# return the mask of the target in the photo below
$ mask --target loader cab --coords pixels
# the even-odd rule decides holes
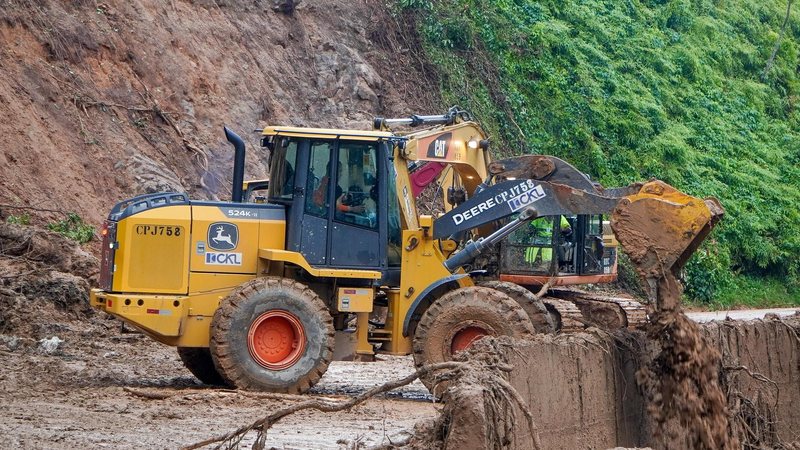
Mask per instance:
[[[613,281],[616,276],[616,242],[612,236],[606,236],[603,215],[572,215],[570,216],[548,216],[539,218],[512,233],[501,245],[500,271],[501,279],[527,285],[544,283],[551,277],[556,277],[556,284],[578,284]]]
[[[285,132],[272,137],[271,145],[272,151],[269,193],[269,202],[284,205],[287,212],[286,249],[300,253],[312,266],[322,268],[350,268],[378,270],[388,274],[399,261],[391,255],[387,244],[392,236],[399,234],[399,222],[399,208],[390,206],[390,194],[395,192],[389,164],[390,148],[386,140],[378,136],[348,136],[344,134],[316,132],[296,128],[303,131]],[[397,204],[396,194],[392,194],[392,203]]]

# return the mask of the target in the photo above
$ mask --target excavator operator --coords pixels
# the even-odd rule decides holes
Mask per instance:
[[[553,253],[552,245],[553,241],[553,228],[554,222],[553,217],[540,217],[530,222],[531,232],[531,242],[532,246],[528,247],[525,252],[525,260],[528,264],[546,269],[550,267]],[[569,236],[572,232],[570,223],[564,215],[559,216],[559,229],[562,236]]]

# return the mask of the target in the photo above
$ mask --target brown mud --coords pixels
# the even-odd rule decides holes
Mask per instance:
[[[656,432],[670,432],[669,422],[677,422],[687,433],[691,447],[699,449],[731,449],[741,447],[729,424],[726,397],[719,382],[720,353],[709,346],[699,331],[698,326],[686,317],[681,310],[682,287],[678,275],[685,262],[723,215],[723,209],[715,199],[704,201],[683,196],[668,185],[655,181],[646,184],[640,191],[654,197],[623,199],[611,216],[611,226],[637,271],[650,299],[648,322],[644,326],[647,337],[661,349],[658,354],[649,364],[638,371],[636,379],[648,402],[647,410],[658,426]]]
[[[627,447],[663,449],[684,448],[705,448],[702,439],[714,439],[713,448],[792,449],[800,443],[800,412],[796,406],[800,399],[800,317],[742,322],[729,321],[679,327],[675,329],[694,329],[698,332],[690,337],[702,340],[704,347],[717,355],[711,381],[723,394],[710,405],[701,391],[704,387],[685,385],[701,377],[691,375],[679,380],[670,368],[660,369],[650,362],[661,359],[661,343],[653,341],[642,332],[625,330],[611,334],[594,328],[584,333],[536,336],[522,340],[499,339],[500,345],[490,351],[501,354],[494,358],[514,368],[508,375],[508,382],[523,400],[532,414],[533,426],[527,424],[519,410],[515,418],[510,418],[502,403],[485,402],[487,389],[479,383],[457,383],[444,412],[449,432],[445,437],[446,448],[493,448],[498,439],[490,438],[491,427],[500,431],[506,449],[562,449]],[[722,409],[727,421],[723,424],[701,417],[697,423],[688,423],[681,417],[665,415],[678,409],[695,418],[720,412],[707,410],[714,407]],[[664,377],[667,383],[642,390],[639,381],[643,370]],[[661,401],[664,411],[653,411],[652,394],[661,393],[662,386],[674,389],[671,399]],[[696,349],[697,344],[689,343],[678,347]],[[500,406],[500,415],[487,409]],[[487,358],[480,350],[476,358]],[[692,370],[694,363],[682,370]]]
[[[656,432],[665,432],[673,438],[677,437],[677,430],[688,435],[691,448],[702,449],[739,449],[740,445],[738,438],[732,434],[726,397],[720,382],[721,356],[718,350],[710,346],[701,333],[698,326],[679,311],[659,311],[652,314],[646,328],[648,338],[662,349],[650,364],[640,369],[636,375],[637,382],[643,391],[648,403],[647,412],[658,425]],[[669,427],[672,422],[678,423],[679,427]]]

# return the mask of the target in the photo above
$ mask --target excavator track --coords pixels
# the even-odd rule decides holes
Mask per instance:
[[[546,308],[553,318],[556,325],[557,332],[576,332],[584,330],[587,324],[580,309],[573,303],[569,301],[559,299],[554,297],[547,296],[542,298]]]
[[[647,322],[647,315],[645,306],[631,298],[611,295],[600,295],[574,289],[553,289],[543,300],[550,311],[556,313],[559,317],[560,331],[565,332],[579,331],[591,326],[597,327],[609,331],[624,328],[637,328]]]

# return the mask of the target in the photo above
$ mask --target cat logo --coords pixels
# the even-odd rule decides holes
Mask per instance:
[[[446,158],[452,136],[452,133],[444,133],[438,136],[429,144],[427,152],[427,157],[432,158]]]
[[[234,224],[226,222],[217,222],[210,225],[208,229],[207,244],[211,249],[221,251],[227,251],[235,249],[238,244],[238,227]]]

